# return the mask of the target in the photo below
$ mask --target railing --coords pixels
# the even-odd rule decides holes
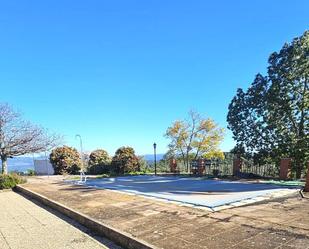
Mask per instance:
[[[214,171],[219,171],[220,175],[232,175],[233,171],[233,161],[231,160],[209,160],[205,165],[205,169],[204,174],[207,175],[213,175]],[[191,174],[192,172],[192,167],[194,167],[194,163],[190,162],[189,169],[186,164],[180,160],[177,160],[177,165],[176,172],[180,174]],[[170,165],[168,161],[161,161],[157,163],[157,172],[160,173],[170,173]],[[150,172],[154,172],[154,164],[152,163],[148,163],[146,167],[146,171]]]
[[[242,164],[241,172],[243,173],[252,174],[258,175],[264,177],[278,177],[279,175],[279,168],[277,165],[273,164],[268,164],[258,165],[253,163],[252,161],[244,160]]]
[[[218,159],[204,160],[204,164],[205,168],[202,175],[210,175],[229,176],[233,175],[233,171],[234,155],[230,153],[225,156],[225,159]],[[247,174],[252,177],[256,176],[267,177],[279,177],[279,167],[274,164],[270,164],[258,165],[254,164],[252,160],[247,160],[243,159],[242,162],[241,173]],[[189,167],[181,160],[177,158],[177,166],[175,170],[173,170],[175,174],[193,174],[195,171],[191,169],[198,166],[198,161],[190,161]],[[96,166],[91,169],[89,173],[96,174],[123,174],[123,172],[119,172],[115,171],[111,165],[107,165],[103,166]],[[157,173],[159,174],[172,173],[171,170],[170,160],[159,160],[156,165]],[[144,162],[137,171],[137,173],[155,173],[154,162]],[[81,172],[80,182],[84,182],[87,180],[84,172]],[[120,166],[123,162],[119,160]],[[122,169],[124,167],[119,167]]]
[[[279,177],[279,167],[274,164],[254,165],[253,161],[244,160],[242,164],[241,173],[249,174],[264,177]],[[203,175],[215,175],[217,172],[221,176],[228,176],[233,175],[233,158],[229,157],[231,158],[208,160],[205,161],[205,170]],[[180,160],[177,160],[177,173],[184,174],[192,174],[191,167],[198,167],[194,163],[190,163],[189,170],[187,170],[187,166]],[[170,166],[168,161],[161,161],[157,163],[157,173],[170,173]],[[146,171],[152,173],[154,172],[154,165],[151,163],[146,165]]]

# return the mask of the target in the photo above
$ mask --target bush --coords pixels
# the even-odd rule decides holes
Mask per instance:
[[[213,175],[214,177],[218,177],[220,173],[221,172],[217,169],[213,169]]]
[[[143,156],[138,156],[139,165],[139,169],[140,171],[145,173],[148,172],[149,172],[148,166],[147,162]]]
[[[115,172],[115,173],[120,174],[139,171],[140,170],[140,166],[139,159],[135,154],[135,152],[133,148],[129,147],[120,147],[116,152],[112,160],[112,167]]]
[[[16,174],[0,174],[0,189],[9,189],[14,187],[18,184],[21,184],[26,182],[26,180],[22,177]]]
[[[108,165],[93,165],[88,167],[88,172],[86,173],[95,175],[104,174],[108,174],[112,172],[113,171],[111,166],[110,164]]]
[[[107,174],[111,172],[111,159],[106,151],[101,149],[99,149],[94,151],[89,155],[88,168],[88,172],[91,174]]]
[[[28,176],[35,176],[36,174],[35,170],[31,169],[28,169],[26,173]]]
[[[82,164],[80,156],[77,150],[74,148],[66,146],[62,146],[64,147],[59,147],[53,150],[52,151],[50,155],[50,161],[54,169],[56,175],[57,174],[77,174],[81,168],[81,164]]]

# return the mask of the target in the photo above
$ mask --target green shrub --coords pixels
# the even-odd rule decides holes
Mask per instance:
[[[10,174],[16,174],[14,175],[24,176],[25,174],[25,172],[16,170],[12,170],[14,171],[10,171]]]
[[[26,182],[26,181],[22,176],[15,174],[0,174],[0,189],[9,189],[14,187],[18,184],[21,184]]]
[[[28,169],[26,173],[28,176],[35,176],[36,174],[35,170],[31,169]]]
[[[80,156],[80,155],[76,149],[71,147],[65,146],[61,147],[58,147],[51,151],[50,158],[49,158],[52,165],[56,174],[78,174],[78,173],[81,168],[82,162]]]
[[[106,151],[102,149],[99,149],[94,151],[89,155],[88,168],[88,173],[91,174],[107,174],[111,172],[111,159]]]
[[[93,165],[88,167],[88,172],[86,173],[94,175],[104,174],[108,174],[112,172],[112,169],[110,164],[108,165]]]
[[[123,174],[131,172],[140,171],[140,164],[139,159],[135,154],[135,150],[131,147],[120,147],[116,152],[113,158],[112,159],[112,163],[111,163],[113,171],[117,174]]]

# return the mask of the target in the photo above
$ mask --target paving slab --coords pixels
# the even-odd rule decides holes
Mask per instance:
[[[119,249],[121,248],[106,239],[98,237],[94,235],[90,236],[89,231],[75,222],[60,214],[56,214],[54,211],[46,209],[38,205],[18,194],[12,191],[0,192],[0,249],[37,249],[41,248],[48,249],[77,248],[84,249],[82,248],[103,249],[110,248],[115,249]]]
[[[26,184],[22,186],[26,188],[67,206],[112,227],[118,229],[147,242],[159,248],[265,248],[309,248],[309,244],[304,243],[309,240],[309,230],[307,226],[309,214],[309,199],[296,197],[291,197],[264,203],[226,209],[216,212],[211,212],[207,210],[177,205],[173,203],[163,202],[141,196],[125,194],[111,190],[95,189],[84,186],[68,185],[58,178],[33,178]]]

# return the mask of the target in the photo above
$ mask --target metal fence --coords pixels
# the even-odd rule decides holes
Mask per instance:
[[[226,155],[224,159],[219,159],[205,160],[205,168],[204,175],[214,175],[217,173],[222,176],[228,176],[233,175],[233,167],[234,155],[230,154]],[[241,173],[253,176],[270,177],[279,177],[279,169],[278,165],[272,164],[257,165],[253,163],[253,161],[244,159],[242,162]],[[190,161],[189,171],[183,161],[177,159],[177,173],[182,174],[192,174],[191,168],[194,167],[194,163]],[[170,162],[168,161],[162,160],[157,163],[157,173],[171,173],[170,166]],[[154,172],[154,163],[147,163],[146,170],[147,172],[152,173]]]
[[[207,160],[207,162],[205,166],[205,175],[213,175],[214,170],[218,170],[219,171],[221,175],[232,175],[233,167],[233,160],[226,160],[228,159],[222,160],[215,159],[211,160]],[[191,169],[194,162],[190,161],[189,169],[182,160],[177,160],[177,167],[176,172],[180,174],[189,174],[191,173]],[[168,161],[162,160],[157,163],[157,172],[160,173],[170,173],[171,171],[170,166],[170,162]],[[147,163],[146,169],[145,171],[152,173],[154,172],[154,163],[150,162],[152,163]]]
[[[279,175],[279,166],[275,164],[268,164],[258,165],[253,163],[253,161],[247,160],[243,160],[242,163],[241,172],[244,173],[248,174],[252,174],[264,177],[278,177]]]

